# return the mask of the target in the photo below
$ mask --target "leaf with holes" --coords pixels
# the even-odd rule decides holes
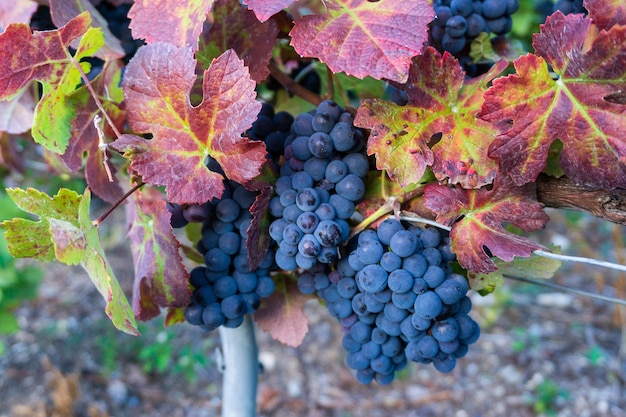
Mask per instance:
[[[234,49],[250,71],[251,78],[260,84],[269,74],[268,65],[272,56],[272,50],[278,34],[278,27],[274,19],[261,24],[254,14],[240,4],[239,0],[219,0],[214,4],[213,15],[213,23],[208,31],[204,32],[200,38],[198,51],[195,56],[202,68],[207,68],[212,60],[220,55],[228,49]]]
[[[167,209],[163,195],[159,190],[144,186],[143,190],[133,193],[132,204],[127,205],[127,217],[130,221],[130,227],[128,232],[135,268],[135,275],[132,305],[135,316],[141,320],[148,320],[160,314],[160,308],[174,308],[186,306],[189,302],[190,292],[188,282],[188,274],[184,266],[179,252],[180,244],[173,233],[170,221],[171,215]]]
[[[299,291],[295,278],[285,274],[278,274],[273,277],[275,282],[275,291],[271,296],[263,300],[260,308],[254,315],[254,320],[261,329],[269,333],[275,339],[283,343],[293,347],[299,346],[302,342],[308,330],[308,318],[303,310],[303,306],[306,301],[313,298],[312,296],[303,294]]]
[[[515,61],[516,74],[494,80],[492,87],[488,90],[480,116],[485,120],[495,122],[506,120],[510,122],[490,146],[489,155],[497,160],[501,170],[511,176],[517,185],[533,181],[545,167],[550,145],[558,138],[564,144],[559,164],[567,176],[576,183],[584,183],[606,189],[626,187],[626,141],[623,136],[626,123],[626,106],[606,98],[617,93],[626,91],[626,26],[614,26],[608,31],[597,32],[589,20],[580,15],[565,15],[557,12],[550,16],[533,42],[537,55],[526,55]],[[558,76],[557,80],[551,79],[548,64]]]
[[[325,2],[327,9],[323,15],[309,15],[298,19],[290,33],[293,46],[300,55],[315,57],[326,63],[333,72],[342,72],[361,78],[368,76],[378,79],[383,78],[399,82],[406,82],[411,62],[411,58],[421,53],[428,36],[428,25],[434,18],[433,10],[426,0],[382,0],[374,2],[365,0],[330,0]]]
[[[491,190],[484,189],[468,190],[436,184],[428,184],[424,189],[425,206],[436,214],[437,221],[452,227],[450,234],[452,251],[456,253],[458,261],[464,268],[474,272],[490,272],[496,270],[496,266],[491,259],[491,254],[505,261],[512,261],[515,256],[528,257],[534,249],[545,249],[540,245],[525,238],[506,231],[502,225],[505,221],[527,231],[542,229],[549,218],[542,209],[542,205],[536,201],[534,185],[530,184],[517,188],[508,177],[497,177]]]
[[[123,152],[131,161],[131,169],[137,172],[146,183],[166,186],[167,200],[173,203],[203,203],[221,195],[224,189],[222,175],[211,171],[205,165],[208,156],[215,158],[223,169],[227,177],[240,183],[245,183],[259,174],[260,168],[265,161],[266,150],[263,142],[254,142],[240,135],[249,129],[256,118],[261,106],[255,99],[255,82],[251,80],[247,69],[234,51],[229,50],[213,61],[209,69],[204,72],[203,85],[204,100],[197,106],[192,106],[188,97],[196,77],[194,71],[196,63],[191,48],[180,48],[164,43],[155,43],[140,48],[127,67],[122,85],[125,93],[129,126],[134,132],[142,134],[150,133],[154,136],[150,141],[133,135],[124,135],[110,146]]]
[[[75,115],[74,109],[68,102],[68,95],[75,90],[81,79],[80,72],[75,66],[74,62],[93,55],[104,43],[102,34],[99,29],[89,28],[91,21],[88,13],[84,12],[57,30],[31,33],[29,26],[25,24],[11,24],[0,36],[0,100],[10,99],[16,95],[32,80],[40,81],[43,85],[43,95],[36,108],[32,130],[33,138],[48,149],[58,153],[63,153],[70,137],[70,124]],[[82,36],[74,57],[70,56],[70,42]],[[90,64],[81,62],[82,70],[89,72]]]
[[[91,195],[88,188],[83,196],[66,189],[61,189],[53,198],[35,189],[7,189],[7,193],[19,208],[40,217],[38,221],[19,219],[5,221],[1,224],[6,230],[5,237],[11,254],[15,257],[28,257],[43,261],[51,261],[55,259],[69,265],[81,264],[106,302],[105,311],[117,328],[127,333],[135,335],[139,334],[131,308],[107,260],[99,238],[98,228],[93,225],[89,217]]]
[[[368,142],[368,153],[376,154],[377,168],[386,170],[403,187],[420,180],[427,166],[431,166],[437,178],[442,181],[448,178],[451,183],[458,183],[467,188],[476,188],[492,182],[497,168],[495,162],[487,156],[487,148],[497,133],[491,124],[476,118],[482,104],[487,83],[506,67],[506,63],[501,61],[494,65],[490,71],[478,78],[465,81],[465,75],[454,57],[446,52],[442,57],[434,48],[429,47],[422,56],[416,57],[410,71],[407,83],[397,86],[408,93],[408,103],[403,107],[381,100],[363,100],[355,118],[355,124],[372,130]]]

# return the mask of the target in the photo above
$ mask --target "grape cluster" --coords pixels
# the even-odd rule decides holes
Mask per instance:
[[[263,103],[262,108],[252,126],[247,133],[248,137],[253,140],[259,140],[264,142],[270,158],[276,162],[284,152],[284,144],[290,134],[291,126],[294,120],[293,116],[285,111],[276,112],[271,104]]]
[[[467,45],[482,32],[492,33],[498,35],[503,35],[509,32],[512,26],[511,15],[519,9],[519,0],[435,0],[433,5],[436,16],[431,28],[431,36],[436,46],[455,55],[463,52]]]
[[[257,195],[234,181],[225,181],[225,191],[221,198],[202,204],[183,205],[169,204],[172,227],[181,227],[190,222],[202,222],[202,238],[197,243],[197,248],[204,258],[205,265],[194,268],[190,274],[189,283],[194,288],[190,303],[184,311],[185,318],[191,325],[197,325],[206,330],[213,330],[221,325],[232,328],[237,327],[242,323],[245,314],[252,314],[258,309],[261,299],[270,296],[274,289],[274,283],[269,274],[275,268],[273,251],[269,250],[257,269],[251,270],[246,246],[247,234],[251,219],[250,209]]]
[[[277,242],[276,263],[282,270],[291,271],[297,268],[310,269],[318,263],[327,264],[333,263],[338,257],[338,246],[348,238],[350,227],[347,220],[354,214],[355,204],[363,197],[365,190],[364,178],[369,170],[369,161],[361,151],[363,147],[362,133],[353,126],[353,117],[331,101],[323,101],[315,111],[298,115],[292,124],[290,136],[285,143],[284,162],[280,169],[280,176],[275,185],[276,194],[269,203],[270,214],[276,219],[270,224],[269,235]]]
[[[449,372],[456,366],[456,359],[466,355],[469,345],[477,340],[480,332],[478,324],[467,315],[473,305],[467,296],[468,284],[463,276],[451,272],[450,262],[456,258],[450,250],[448,238],[443,238],[436,229],[405,228],[403,224],[393,219],[387,219],[380,224],[377,231],[367,230],[359,234],[356,249],[338,263],[336,270],[328,274],[315,270],[302,274],[297,283],[303,293],[317,293],[325,301],[330,313],[340,321],[344,329],[343,346],[348,351],[347,365],[356,371],[356,377],[362,383],[368,383],[375,379],[379,384],[389,384],[394,378],[395,372],[403,368],[410,361],[433,365],[439,372]]]

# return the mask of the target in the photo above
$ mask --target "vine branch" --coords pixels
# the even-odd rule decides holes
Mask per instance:
[[[548,207],[557,208],[573,209],[588,212],[599,218],[623,225],[626,225],[626,190],[622,189],[606,190],[597,189],[584,185],[579,185],[575,184],[565,177],[556,178],[541,174],[536,181],[538,202],[539,201]]]
[[[322,98],[318,95],[300,85],[286,74],[272,61],[268,67],[272,76],[288,91],[308,101],[316,106],[322,102]]]

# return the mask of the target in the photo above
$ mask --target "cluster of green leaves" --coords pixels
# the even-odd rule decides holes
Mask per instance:
[[[360,207],[370,215],[389,202],[389,188],[404,208],[434,217],[451,228],[452,245],[461,266],[473,274],[487,274],[517,257],[529,257],[540,245],[503,227],[508,224],[529,232],[543,227],[549,219],[535,195],[534,181],[551,166],[574,181],[605,189],[626,188],[626,105],[626,6],[620,1],[585,0],[589,16],[553,14],[532,38],[534,52],[497,61],[485,75],[469,79],[455,57],[424,46],[434,13],[427,0],[362,0],[309,2],[304,12],[292,1],[185,0],[166,4],[152,0],[136,0],[129,12],[133,37],[146,41],[126,66],[121,59],[119,43],[87,0],[72,2],[49,0],[56,30],[32,33],[27,23],[34,10],[29,0],[20,0],[0,39],[0,100],[12,109],[31,109],[32,121],[20,125],[71,172],[83,171],[89,188],[81,195],[62,190],[53,198],[34,190],[7,190],[17,205],[40,219],[4,221],[12,255],[83,265],[107,302],[106,310],[118,328],[137,334],[136,318],[147,320],[169,307],[168,323],[180,320],[180,308],[187,304],[190,293],[180,252],[181,246],[171,230],[165,200],[181,204],[202,203],[222,195],[224,177],[205,168],[207,156],[217,160],[227,176],[258,192],[249,248],[263,246],[267,241],[262,219],[271,194],[272,172],[267,163],[264,145],[244,137],[260,109],[255,91],[273,74],[305,56],[324,64],[330,74],[344,72],[358,86],[358,79],[382,80],[407,93],[406,106],[365,95],[355,112],[355,124],[371,131],[366,149],[382,174],[372,176],[372,188],[389,177],[392,186],[377,188]],[[91,192],[112,203],[133,187],[140,188],[128,198],[129,234],[135,265],[132,311],[102,250],[97,231],[99,221],[88,218]],[[261,311],[266,328],[284,328],[292,322],[275,316],[297,310],[287,281],[268,304],[278,308]],[[105,61],[99,75],[88,81],[90,66],[84,59],[93,55]],[[487,279],[489,291],[498,283],[498,277]],[[33,83],[43,86],[39,96]],[[0,126],[6,138],[12,132]]]

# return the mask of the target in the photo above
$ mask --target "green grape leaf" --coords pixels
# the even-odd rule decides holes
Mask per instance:
[[[284,274],[277,274],[273,276],[275,284],[275,292],[266,299],[262,300],[261,306],[254,315],[254,319],[258,326],[264,331],[269,333],[274,339],[292,347],[296,347],[301,344],[308,330],[308,318],[303,309],[304,302],[314,298],[310,295],[303,294],[299,291],[296,280],[291,276]]]
[[[100,142],[98,131],[94,123],[94,118],[101,113],[87,88],[83,86],[69,97],[70,104],[75,108],[76,117],[71,121],[71,137],[67,148],[61,158],[67,167],[73,172],[80,170],[84,163],[86,181],[91,190],[103,200],[113,203],[123,196],[123,192],[115,175],[116,167],[108,161],[104,161],[104,152],[99,148]],[[121,75],[121,65],[119,61],[109,61],[104,64],[102,71],[91,83],[92,89],[97,95],[102,105],[118,130],[122,130],[125,120],[125,114],[121,107],[123,96],[122,91],[119,86]],[[103,119],[99,126],[102,132],[113,134],[107,130],[108,126]],[[111,178],[115,181],[110,181],[107,169],[111,172]]]
[[[33,139],[55,153],[63,153],[70,137],[70,124],[75,114],[73,107],[67,103],[68,97],[80,82],[80,73],[73,63],[85,57],[92,56],[104,43],[101,31],[89,27],[91,20],[88,13],[84,12],[58,30],[32,33],[27,24],[11,24],[0,36],[0,100],[9,99],[15,96],[32,80],[40,81],[43,85],[43,95],[36,108],[32,132]],[[74,57],[70,56],[69,47],[71,42],[82,36]],[[83,70],[89,73],[89,63],[81,63]]]
[[[529,257],[516,257],[510,262],[506,262],[499,259],[492,259],[498,270],[488,273],[479,273],[468,271],[468,277],[471,288],[484,294],[490,293],[503,284],[505,276],[535,279],[549,279],[553,277],[556,272],[561,266],[561,261],[533,254]],[[555,252],[555,248],[550,247],[550,251]]]
[[[193,0],[166,2],[156,2],[152,0],[135,0],[128,14],[131,21],[129,26],[134,39],[145,39],[146,43],[167,42],[179,47],[187,46],[197,51],[197,42],[205,20],[214,0]]]
[[[94,284],[106,301],[105,311],[117,328],[127,333],[135,335],[139,334],[131,308],[106,258],[99,239],[98,228],[93,226],[89,216],[91,194],[88,188],[82,196],[73,191],[62,189],[53,198],[35,189],[6,189],[9,195],[19,208],[40,217],[38,221],[19,219],[5,221],[1,224],[6,230],[5,236],[11,254],[15,257],[28,257],[43,261],[50,261],[56,259],[70,265],[80,264],[86,271]]]
[[[112,34],[108,27],[108,21],[103,17],[89,0],[77,0],[73,1],[61,0],[50,0],[50,11],[52,20],[57,27],[61,27],[80,14],[87,11],[93,20],[93,27],[98,28],[102,31],[104,39],[104,46],[94,54],[104,60],[123,58],[126,54],[119,39]]]
[[[533,42],[537,55],[528,54],[515,61],[516,74],[496,79],[486,94],[480,117],[491,122],[510,121],[507,125],[501,124],[501,133],[490,146],[489,155],[497,160],[501,170],[511,176],[517,185],[534,181],[545,166],[551,144],[558,138],[564,144],[559,164],[567,176],[575,183],[582,183],[606,189],[626,187],[626,142],[623,137],[626,124],[626,106],[607,98],[626,91],[626,26],[615,26],[608,30],[597,31],[590,20],[580,15],[564,15],[557,11],[548,18]],[[554,80],[550,76],[548,64],[559,78]]]
[[[437,221],[452,227],[450,234],[452,252],[456,253],[458,260],[462,267],[470,271],[487,273],[496,270],[496,266],[492,260],[491,254],[505,261],[512,261],[515,256],[529,257],[533,250],[544,249],[544,247],[524,237],[516,235],[505,230],[502,224],[506,222],[527,231],[542,229],[549,219],[541,204],[536,201],[534,184],[528,184],[522,187],[516,187],[508,177],[497,177],[491,189],[468,190],[436,184],[426,185],[424,192],[425,206],[436,214]]]
[[[594,25],[601,29],[609,30],[613,25],[626,25],[626,3],[622,0],[586,0],[584,3],[585,8],[589,11],[589,16],[593,21]]]
[[[355,118],[355,125],[371,129],[368,145],[368,154],[376,154],[377,167],[388,171],[389,175],[403,187],[419,181],[428,166],[432,166],[435,175],[440,182],[447,178],[452,183],[459,183],[465,188],[477,188],[492,182],[497,168],[496,162],[487,156],[488,147],[497,133],[492,125],[475,117],[480,110],[487,84],[508,65],[503,61],[496,63],[489,72],[480,77],[466,81],[464,73],[453,56],[447,53],[442,56],[432,47],[428,47],[423,55],[415,58],[406,83],[397,86],[408,93],[408,103],[404,107],[380,99],[363,100]]]
[[[248,6],[248,8],[254,12],[256,16],[259,21],[263,22],[267,21],[270,17],[279,12],[283,9],[288,7],[297,0],[243,0],[243,4]]]
[[[309,15],[298,19],[290,33],[292,39],[291,44],[300,55],[314,57],[327,64],[333,72],[341,72],[361,78],[368,76],[378,79],[384,78],[399,82],[406,82],[412,57],[421,53],[428,35],[428,23],[434,19],[434,11],[426,0],[380,0],[375,2],[364,0],[329,0],[325,2],[326,12],[321,15]]]
[[[274,19],[261,24],[252,11],[248,10],[237,0],[218,0],[215,4],[212,12],[213,18],[213,23],[209,29],[203,32],[200,38],[196,58],[202,69],[208,68],[212,60],[231,48],[235,50],[244,63],[249,68],[251,78],[260,84],[269,74],[268,65],[272,56],[272,50],[279,31]]]
[[[170,221],[171,216],[167,208],[162,192],[154,188],[144,186],[143,190],[133,193],[132,204],[127,204],[127,216],[130,226],[128,233],[135,267],[135,276],[132,305],[135,316],[141,320],[148,320],[160,314],[160,307],[167,308],[174,308],[186,306],[189,302],[190,292],[188,281],[188,274],[182,262],[182,258],[179,252],[180,244],[173,233]]]
[[[196,77],[194,71],[196,63],[190,48],[180,48],[164,43],[154,43],[140,48],[127,67],[123,82],[129,126],[137,133],[153,133],[153,138],[149,141],[133,135],[124,135],[110,145],[122,152],[132,161],[130,167],[139,174],[146,183],[166,186],[167,200],[173,203],[202,203],[221,196],[224,188],[222,175],[211,171],[204,164],[209,155],[218,161],[228,178],[244,184],[259,174],[260,169],[266,158],[265,144],[244,138],[240,135],[249,129],[256,118],[261,106],[255,99],[255,82],[251,80],[247,69],[234,51],[229,50],[213,61],[209,69],[205,71],[203,81],[204,100],[198,105],[192,106],[188,98]]]
[[[26,23],[30,22],[31,18],[38,6],[37,2],[32,0],[18,0],[9,2],[8,1],[0,2],[0,32],[9,25],[13,23]]]

